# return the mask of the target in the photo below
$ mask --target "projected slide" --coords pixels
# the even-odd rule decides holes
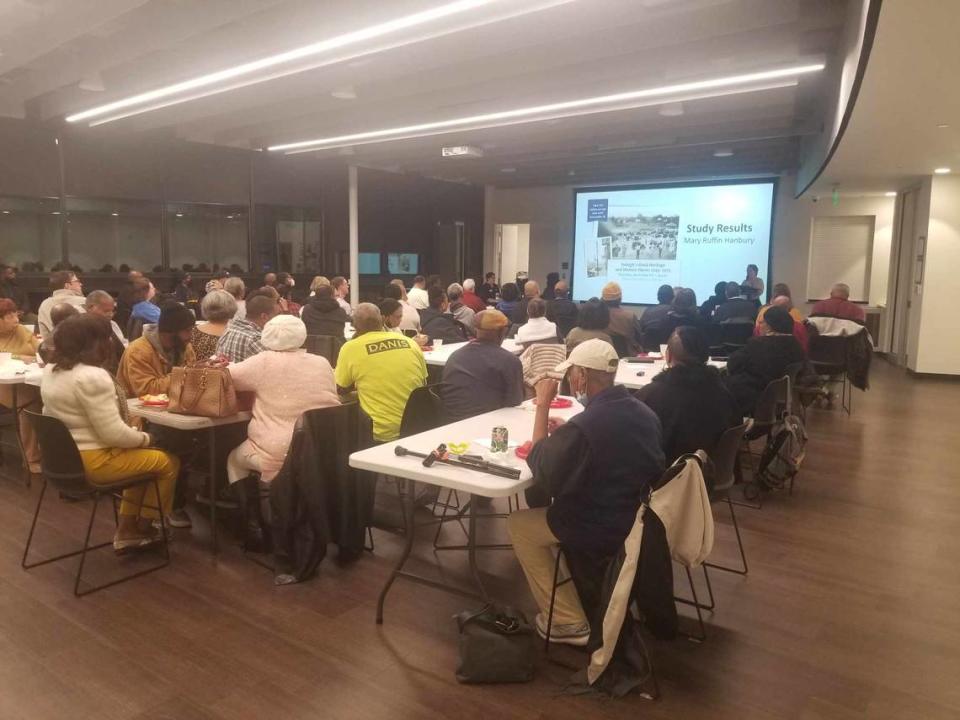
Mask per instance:
[[[577,302],[600,296],[603,286],[612,279],[621,284],[624,303],[656,304],[657,289],[663,284],[693,288],[700,303],[710,297],[718,280],[743,282],[747,264],[756,264],[765,283],[768,264],[774,182],[732,182],[658,187],[615,187],[577,190],[575,196],[575,225],[573,275],[573,297]]]

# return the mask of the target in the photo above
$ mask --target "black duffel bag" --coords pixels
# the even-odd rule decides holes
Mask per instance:
[[[524,615],[511,607],[489,604],[479,611],[459,613],[456,617],[460,633],[459,646],[460,661],[456,673],[457,680],[463,684],[526,682],[533,678],[535,666],[535,654],[534,631]]]

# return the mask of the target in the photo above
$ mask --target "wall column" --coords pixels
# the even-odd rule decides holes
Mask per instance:
[[[349,192],[348,196],[349,216],[349,262],[350,284],[350,304],[355,307],[359,302],[359,265],[358,261],[359,249],[358,220],[358,176],[357,167],[350,165],[348,169],[348,182]]]

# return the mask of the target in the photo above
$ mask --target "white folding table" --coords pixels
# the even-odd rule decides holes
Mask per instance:
[[[131,416],[145,419],[154,424],[185,431],[208,431],[209,452],[208,497],[210,504],[211,546],[213,554],[219,551],[217,536],[216,513],[217,508],[215,483],[216,471],[216,442],[215,431],[217,427],[249,421],[253,414],[248,411],[242,411],[232,416],[221,418],[210,418],[172,413],[164,408],[144,405],[138,398],[132,398],[127,400],[129,412]]]
[[[615,384],[624,386],[630,389],[638,389],[650,384],[655,376],[666,368],[665,360],[657,359],[652,363],[627,362],[622,359],[618,365]],[[708,364],[719,369],[726,368],[726,361],[709,361]]]
[[[457,350],[467,345],[469,342],[460,342],[456,343],[445,343],[439,348],[424,352],[424,357],[427,364],[442,367],[444,366],[451,355]],[[506,350],[518,356],[523,349],[515,340],[507,338],[503,341],[501,347]]]
[[[14,427],[17,444],[25,463],[26,456],[24,452],[22,435],[20,429],[20,415],[22,411],[18,403],[19,386],[28,385],[39,387],[42,379],[43,372],[39,365],[32,363],[25,363],[19,360],[12,360],[0,365],[0,385],[6,385],[11,387],[12,408],[14,419]],[[24,474],[29,484],[29,472],[24,463]]]
[[[516,457],[514,444],[520,444],[531,439],[535,414],[531,400],[519,406],[493,411],[422,433],[353,453],[349,459],[350,467],[394,477],[406,485],[404,506],[405,548],[380,594],[377,607],[377,624],[382,623],[384,601],[395,580],[401,578],[465,597],[487,599],[477,566],[475,497],[501,498],[513,496],[533,484],[532,474],[524,461]],[[416,527],[414,520],[415,505],[413,501],[417,482],[466,493],[471,497],[466,505],[468,562],[473,580],[479,592],[475,593],[406,571],[404,567],[412,551]],[[422,459],[409,456],[397,457],[396,448],[400,447],[426,454],[441,444],[470,442],[468,453],[488,456],[488,451],[484,444],[489,442],[493,427],[507,427],[511,445],[505,457],[489,460],[501,465],[513,465],[521,470],[519,479],[509,479],[485,473],[438,463],[426,468]],[[551,416],[567,419],[582,411],[582,406],[574,400],[572,408],[551,410]]]

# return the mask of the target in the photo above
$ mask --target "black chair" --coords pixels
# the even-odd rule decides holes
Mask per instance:
[[[24,410],[33,423],[37,433],[40,448],[43,483],[31,525],[22,560],[22,568],[29,569],[79,555],[81,556],[74,585],[74,594],[79,597],[141,576],[167,566],[170,560],[166,526],[161,507],[158,482],[155,475],[136,475],[110,484],[95,485],[88,482],[77,446],[66,426],[59,419]],[[158,510],[161,526],[163,553],[163,562],[111,581],[80,591],[81,579],[88,551],[112,546],[112,541],[90,546],[90,538],[99,502],[102,496],[109,495],[113,497],[116,520],[116,500],[124,489],[152,484],[157,502],[155,506],[146,504],[147,488],[140,507]],[[49,482],[62,493],[75,498],[88,498],[93,501],[85,538],[82,549],[28,564],[28,558],[41,506]]]
[[[733,525],[735,531],[742,563],[741,569],[705,562],[703,566],[743,575],[749,573],[742,540],[734,511],[734,505],[728,493],[735,483],[735,466],[741,443],[750,423],[745,423],[726,430],[717,442],[712,454],[714,473],[714,481],[710,496],[711,502],[721,501],[726,502],[729,508]],[[707,583],[710,590],[711,610],[713,601],[712,590]]]
[[[849,348],[850,338],[846,336],[824,336],[814,333],[809,336],[809,347],[808,356],[814,371],[825,378],[824,386],[830,383],[841,382],[841,407],[849,416],[852,411],[852,386],[848,376]]]
[[[133,317],[131,316],[128,321],[126,328],[126,333],[128,341],[132,342],[142,336],[144,323],[142,319]]]
[[[340,349],[344,343],[344,339],[331,335],[307,335],[302,347],[310,354],[318,355],[327,359],[331,366],[335,366],[337,361]]]
[[[785,416],[792,412],[792,388],[790,375],[786,375],[768,383],[758,399],[752,414],[752,422],[743,437],[743,445],[751,465],[751,482],[744,486],[744,494],[747,500],[760,500],[760,487],[756,483],[758,470],[749,446],[752,441],[766,437],[765,446],[759,457],[770,447],[775,435],[775,430],[782,422]],[[750,507],[760,508],[759,504]]]
[[[617,353],[618,357],[622,358],[630,356],[629,345],[627,338],[619,333],[610,332],[609,334],[614,348]]]
[[[736,318],[719,323],[720,331],[720,344],[728,353],[745,346],[754,333],[755,324],[752,320],[744,318]]]

